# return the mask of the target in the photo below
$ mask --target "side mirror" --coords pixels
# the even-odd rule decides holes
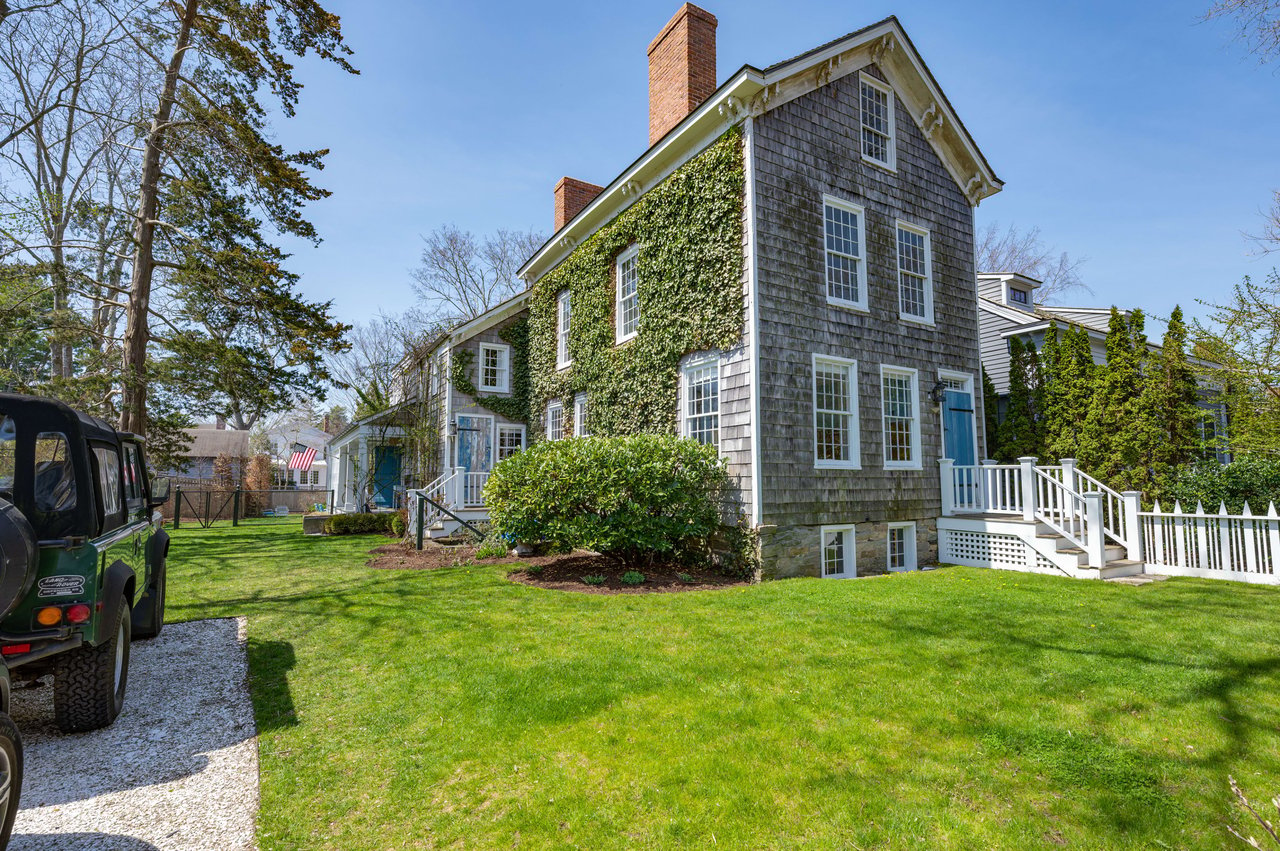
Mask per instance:
[[[152,508],[162,505],[168,502],[170,495],[170,479],[166,477],[153,479],[151,490],[151,497],[149,503]]]

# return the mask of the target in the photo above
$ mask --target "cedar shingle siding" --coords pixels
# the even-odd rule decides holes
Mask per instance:
[[[969,203],[900,100],[896,102],[897,174],[862,162],[859,143],[858,74],[853,73],[767,112],[753,120],[758,242],[763,523],[784,526],[936,519],[940,510],[938,460],[941,454],[941,424],[927,396],[941,368],[970,373],[980,394],[979,346],[973,254],[973,219]],[[814,353],[857,359],[862,470],[814,469],[811,357]],[[824,192],[866,208],[869,315],[829,305],[826,300],[822,206]],[[885,470],[883,462],[880,386],[880,364],[918,368],[922,470]],[[935,328],[899,320],[895,219],[927,227],[931,233]],[[975,420],[981,430],[980,407]]]

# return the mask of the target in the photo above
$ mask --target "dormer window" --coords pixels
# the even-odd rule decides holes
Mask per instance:
[[[1025,306],[1029,306],[1029,295],[1026,290],[1014,288],[1009,289],[1010,302]]]
[[[861,148],[863,159],[891,170],[896,169],[896,155],[894,141],[894,97],[892,89],[884,83],[872,77],[860,75],[860,87]]]

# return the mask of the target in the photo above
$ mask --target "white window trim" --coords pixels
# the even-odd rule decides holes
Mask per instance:
[[[579,393],[574,396],[573,419],[573,436],[578,437],[589,436],[585,429],[586,411],[588,398],[586,393]]]
[[[717,391],[716,436],[714,446],[720,452],[720,418],[723,407],[724,378],[721,357],[717,354],[707,354],[691,357],[681,365],[679,402],[680,422],[680,437],[690,437],[689,422],[691,418],[688,412],[689,386],[688,384],[690,371],[714,364],[717,369]]]
[[[892,87],[886,83],[867,74],[858,73],[860,84],[865,83],[879,90],[887,95],[888,139],[888,161],[877,160],[863,152],[861,131],[863,126],[862,121],[861,85],[858,94],[859,128],[858,143],[859,151],[862,161],[896,174],[896,153],[897,149],[895,103],[895,96]]]
[[[558,400],[553,400],[548,403],[545,413],[544,426],[544,437],[548,440],[564,439],[563,403]],[[553,410],[560,410],[561,416],[561,434],[560,438],[552,438],[550,430],[551,414]]]
[[[834,469],[861,470],[861,453],[859,399],[859,379],[858,364],[856,360],[814,353],[811,356],[811,405],[812,413],[810,438],[813,442],[814,469]],[[843,461],[835,461],[818,458],[817,433],[817,388],[816,373],[819,362],[837,364],[847,368],[851,374],[850,390],[851,398],[850,459]]]
[[[899,318],[903,321],[921,325],[935,326],[934,306],[934,286],[932,264],[931,234],[928,229],[897,218],[894,239],[895,264],[898,270],[897,291]],[[901,229],[924,237],[925,272],[924,287],[925,317],[918,317],[902,312],[901,291],[901,277],[903,270],[900,265],[901,257],[898,247],[897,229]]]
[[[947,379],[965,382],[965,391],[970,394],[974,410],[974,427],[973,431],[974,445],[974,459],[980,463],[982,459],[982,455],[979,449],[977,414],[978,403],[975,389],[977,385],[974,376],[970,373],[939,368],[937,373],[939,381]],[[940,403],[938,407],[939,431],[939,457],[944,457],[945,449],[945,428],[943,407]]]
[[[477,384],[480,392],[510,393],[511,370],[510,346],[506,344],[492,343],[479,343],[479,351]],[[486,385],[484,363],[486,350],[495,350],[502,354],[504,367],[502,372],[505,382],[501,385]]]
[[[614,308],[615,344],[620,344],[635,338],[638,334],[640,323],[638,294],[639,290],[639,270],[637,262],[636,288],[637,314],[637,322],[635,330],[624,336],[621,332],[621,324],[622,312],[621,308],[622,264],[628,260],[638,258],[639,244],[632,244],[615,259],[615,304]]]
[[[495,465],[500,459],[498,457],[501,445],[501,436],[503,431],[518,431],[520,435],[520,452],[527,448],[527,435],[525,426],[521,424],[498,424],[495,431],[494,452],[494,461]]]
[[[557,295],[556,304],[556,324],[557,358],[556,369],[561,370],[567,368],[572,364],[572,359],[569,354],[568,335],[571,331],[572,325],[572,303],[570,291],[565,290]],[[564,328],[562,324],[565,318],[564,306],[569,307],[569,328]],[[563,340],[563,352],[561,352],[561,344]]]
[[[822,290],[829,305],[865,312],[869,312],[868,301],[868,286],[866,237],[867,223],[865,209],[861,206],[827,194],[823,194],[820,212],[820,236],[823,253],[822,274]],[[826,246],[825,219],[825,208],[827,204],[858,215],[858,286],[859,300],[853,301],[835,298],[830,295],[830,287],[827,277],[827,254],[832,253]]]
[[[827,579],[844,579],[857,577],[856,558],[856,529],[853,524],[846,525],[828,525],[820,527],[818,557],[819,577]],[[845,571],[841,574],[830,575],[826,574],[825,555],[826,546],[825,541],[827,534],[834,532],[847,532],[845,543]]]
[[[891,522],[886,525],[889,530],[898,529],[908,530],[904,537],[904,559],[906,563],[904,567],[895,568],[890,565],[890,551],[891,541],[890,536],[886,534],[886,568],[892,572],[907,572],[919,569],[916,540],[917,526],[914,521],[904,521],[902,522]]]
[[[918,369],[881,364],[880,371],[879,395],[881,411],[882,452],[883,464],[886,469],[917,470],[923,469],[921,454],[921,412]],[[911,433],[912,456],[914,460],[910,462],[892,461],[888,459],[888,446],[887,433],[884,427],[884,379],[888,374],[910,377],[912,398],[914,403]]]

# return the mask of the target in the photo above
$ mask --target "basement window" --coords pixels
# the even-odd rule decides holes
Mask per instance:
[[[856,576],[855,528],[850,526],[821,526],[821,570],[823,578],[844,578]]]

